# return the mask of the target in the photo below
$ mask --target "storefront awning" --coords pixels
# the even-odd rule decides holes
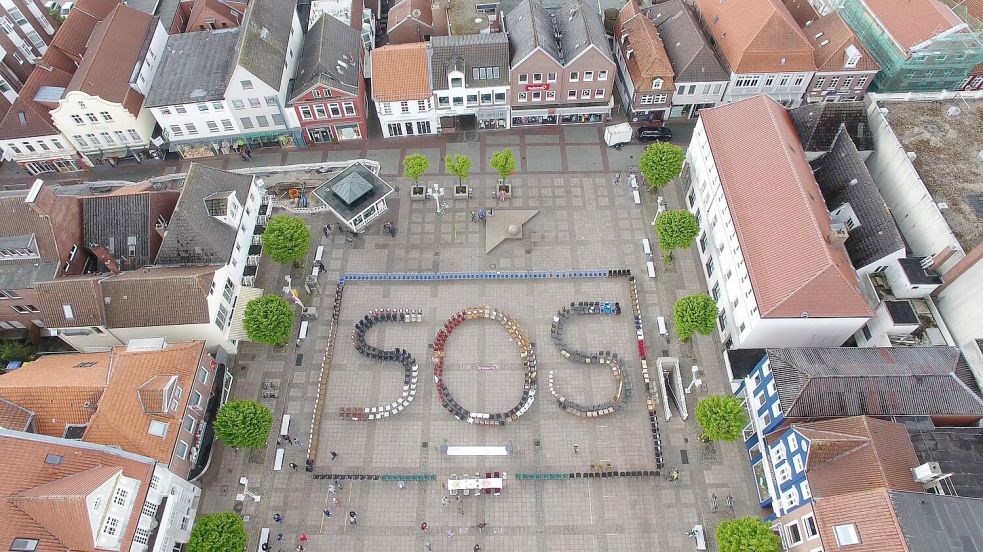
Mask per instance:
[[[229,340],[248,340],[244,325],[244,316],[247,304],[252,300],[258,298],[264,294],[262,288],[246,287],[244,286],[240,288],[234,312],[233,312],[229,330]]]

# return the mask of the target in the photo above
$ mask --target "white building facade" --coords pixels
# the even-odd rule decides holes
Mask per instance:
[[[459,36],[434,36],[430,42],[430,58],[433,90],[437,114],[444,129],[450,125],[467,129],[471,124],[464,119],[473,118],[476,129],[510,129],[509,88],[509,52],[508,39],[503,32]]]

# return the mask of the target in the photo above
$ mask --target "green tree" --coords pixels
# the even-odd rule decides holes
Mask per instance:
[[[492,156],[489,163],[492,168],[497,171],[500,176],[503,180],[515,172],[517,164],[516,159],[511,149],[507,148],[500,151],[495,152]]]
[[[425,156],[421,154],[410,154],[405,157],[403,161],[403,176],[409,179],[415,183],[418,183],[420,179],[429,168],[429,159]]]
[[[703,431],[703,435],[708,439],[714,441],[734,441],[741,437],[743,428],[747,425],[748,421],[747,415],[739,399],[732,395],[712,395],[702,399],[696,407],[695,416]]]
[[[61,14],[61,6],[57,6],[48,9],[48,12],[52,20],[59,26],[64,21],[64,17]]]
[[[750,516],[742,518],[722,521],[718,526],[716,532],[716,536],[719,552],[781,552],[781,539],[763,520]]]
[[[472,165],[472,161],[468,156],[461,154],[449,154],[445,160],[445,165],[448,171],[459,178],[459,184],[463,184],[463,180],[467,179]]]
[[[193,527],[187,547],[187,552],[242,552],[247,544],[248,540],[243,519],[238,515],[232,512],[220,512],[200,516]]]
[[[658,142],[647,146],[640,158],[640,170],[647,182],[650,190],[661,188],[666,185],[680,174],[685,154],[683,149],[678,146],[665,142]]]
[[[23,341],[13,340],[0,340],[0,363],[5,363],[12,360],[21,361],[26,361],[31,360],[35,351],[35,347],[29,343]]]
[[[275,295],[265,295],[247,302],[243,324],[250,341],[275,346],[285,345],[289,340],[292,333],[296,315],[292,306],[287,300]]]
[[[672,209],[662,213],[655,219],[655,227],[658,235],[660,247],[666,257],[670,257],[673,250],[681,248],[687,248],[691,246],[699,232],[699,225],[695,216],[686,209]]]
[[[715,301],[707,293],[699,293],[681,298],[674,305],[675,334],[683,341],[688,341],[695,332],[703,335],[710,335],[716,328],[715,321],[718,313]]]
[[[264,405],[255,401],[247,400],[237,400],[226,403],[217,414],[213,425],[215,433],[229,446],[236,448],[259,448],[264,446],[268,439],[273,420],[271,411]]]
[[[271,218],[262,237],[264,249],[276,262],[283,264],[300,261],[306,256],[311,236],[310,232],[304,220],[298,216],[278,215]]]

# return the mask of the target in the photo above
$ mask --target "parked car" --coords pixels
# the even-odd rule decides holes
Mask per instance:
[[[46,9],[50,11],[55,10],[60,10],[60,3],[55,0],[50,0],[46,2],[45,1],[44,5]]]
[[[71,10],[74,5],[74,2],[69,1],[62,5],[60,14],[64,18],[66,18],[69,14]]]
[[[644,142],[658,141],[667,142],[671,140],[672,136],[671,129],[665,126],[660,127],[642,127],[638,129],[637,134],[638,140]]]

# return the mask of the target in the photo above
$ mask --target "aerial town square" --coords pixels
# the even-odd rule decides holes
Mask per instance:
[[[983,1],[962,0],[0,0],[0,550],[150,552],[461,551],[976,552],[983,545]]]

